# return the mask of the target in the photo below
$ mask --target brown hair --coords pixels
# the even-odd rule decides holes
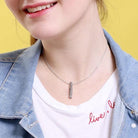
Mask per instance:
[[[32,45],[38,40],[36,39],[35,39],[31,34],[30,37],[30,44]]]
[[[107,10],[105,4],[103,0],[96,0],[97,4],[100,17],[101,21],[106,18],[104,17],[107,16]],[[30,41],[31,45],[35,43],[37,40],[38,39],[33,38],[35,37],[30,36]]]
[[[96,0],[97,4],[100,17],[101,21],[103,21],[103,18],[104,20],[107,15],[108,14],[106,6],[104,2],[104,0]]]

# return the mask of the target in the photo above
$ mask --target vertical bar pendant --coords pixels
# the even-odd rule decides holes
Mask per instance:
[[[69,99],[72,99],[73,87],[73,83],[71,81],[69,84]]]

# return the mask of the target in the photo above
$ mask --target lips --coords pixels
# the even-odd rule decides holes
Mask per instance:
[[[31,15],[33,17],[37,17],[35,16],[41,15],[48,10],[53,7],[57,4],[57,1],[52,1],[54,2],[45,2],[33,4],[24,6],[23,9],[23,11],[27,14]]]

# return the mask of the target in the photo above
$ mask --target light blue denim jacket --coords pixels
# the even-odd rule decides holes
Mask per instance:
[[[33,137],[40,138],[44,138],[40,127],[37,121],[34,111],[32,101],[32,87],[33,83],[34,75],[39,57],[42,50],[42,45],[39,39],[34,45],[28,48],[4,54],[0,54],[0,138],[29,138]],[[120,49],[120,48],[106,31],[104,31],[106,37],[115,58],[117,68],[119,75],[119,83],[120,89],[119,94],[116,100],[116,104],[114,109],[112,125],[111,130],[111,134],[110,138],[138,138],[138,62],[133,58]]]

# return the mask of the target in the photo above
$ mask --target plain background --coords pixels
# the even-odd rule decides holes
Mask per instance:
[[[127,0],[105,0],[106,5],[108,10],[108,17],[104,20],[102,22],[103,28],[107,30],[112,36],[114,40],[118,43],[123,50],[130,54],[135,58],[138,59],[138,0],[131,0],[133,1]],[[8,52],[11,51],[27,47],[31,46],[30,45],[30,36],[28,32],[21,26],[8,9],[5,4],[4,0],[0,0],[0,53]]]

